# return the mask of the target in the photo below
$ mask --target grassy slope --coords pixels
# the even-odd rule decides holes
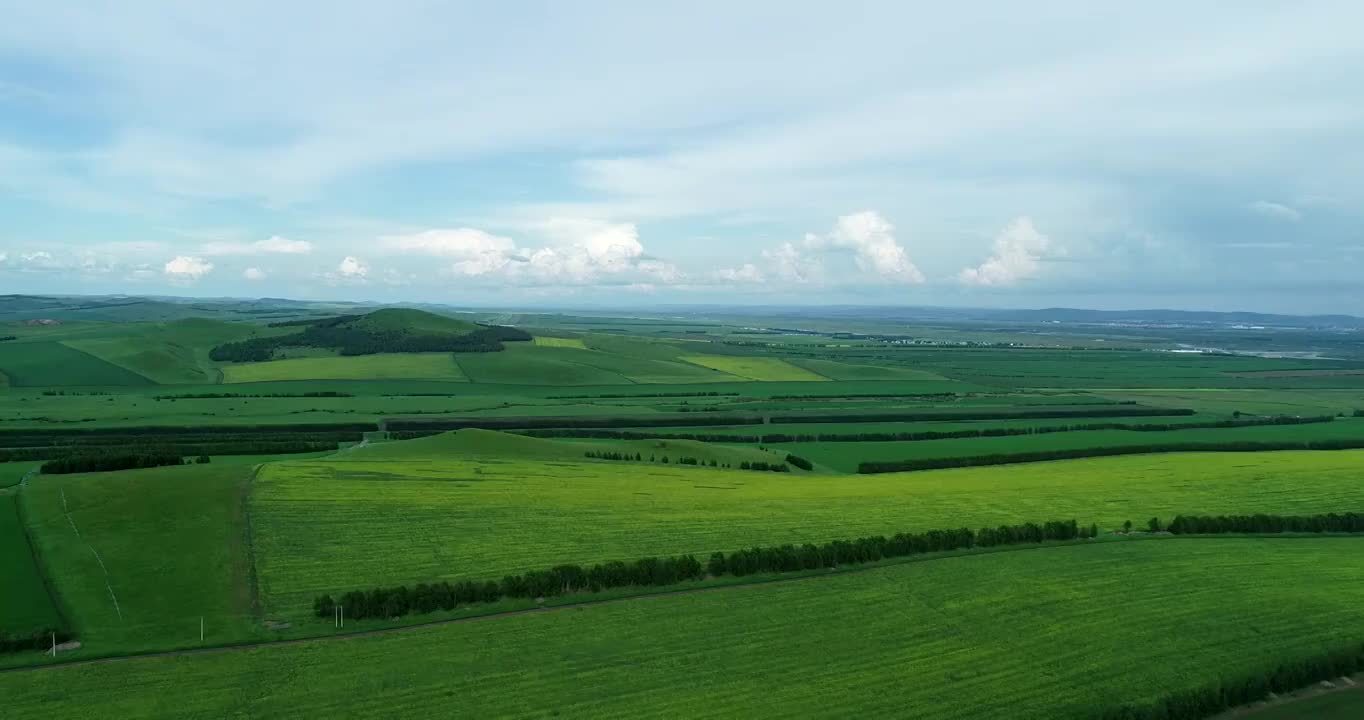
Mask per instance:
[[[1065,718],[1098,704],[1139,701],[1257,668],[1281,655],[1307,654],[1341,639],[1339,630],[1364,624],[1364,553],[1357,538],[1269,540],[1225,539],[1109,543],[947,559],[783,584],[634,601],[341,641],[0,675],[0,693],[20,716],[87,718],[91,712],[124,717],[449,717],[453,709],[468,717],[656,718],[717,716],[758,718],[911,716],[925,720]]]
[[[931,372],[903,367],[882,366],[850,363],[819,359],[793,359],[790,364],[799,366],[825,377],[836,380],[889,380],[920,381],[944,384],[943,392],[951,392],[954,386],[964,386],[964,384]]]
[[[389,308],[373,311],[347,324],[351,327],[376,332],[396,332],[422,335],[443,334],[463,335],[480,329],[475,323],[419,310],[400,308]]]
[[[524,343],[509,343],[505,351],[497,353],[462,353],[458,359],[460,366],[471,381],[478,383],[558,385],[594,385],[633,384],[631,380],[618,372],[583,363],[581,356],[587,353],[570,349],[538,347]]]
[[[405,353],[401,354],[383,354],[339,357],[313,357],[229,365],[223,368],[224,383],[237,383],[288,380],[349,379],[359,380],[372,379],[436,379],[448,381],[464,380],[464,376],[451,353]]]
[[[681,359],[699,366],[755,381],[826,381],[830,378],[794,365],[778,358],[738,356],[706,355],[683,355]]]
[[[0,369],[9,379],[10,385],[14,387],[71,386],[135,386],[152,384],[151,380],[130,370],[105,361],[58,342],[11,342],[0,343]]]
[[[58,613],[53,606],[34,562],[33,554],[20,523],[17,506],[17,496],[12,492],[2,492],[0,496],[0,589],[0,632],[22,633],[43,628],[55,628],[60,624]]]
[[[1364,422],[1354,419],[1345,419],[1327,423],[1261,427],[1179,430],[1159,432],[1139,432],[1123,430],[1084,431],[1036,435],[901,442],[834,442],[781,444],[782,448],[845,472],[855,472],[859,462],[954,457],[1107,447],[1137,446],[1170,443],[1258,441],[1265,442],[1300,442],[1342,439],[1364,439]]]
[[[366,460],[361,456],[274,464],[262,469],[252,499],[258,566],[266,605],[289,616],[306,613],[315,594],[356,587],[461,577],[488,578],[563,562],[586,562],[688,552],[700,555],[755,545],[825,540],[877,533],[1072,517],[1112,529],[1129,519],[1139,524],[1152,515],[1262,511],[1292,514],[1364,508],[1364,489],[1357,479],[1364,452],[1344,451],[1331,453],[1197,454],[1109,458],[1016,466],[846,477],[715,470],[646,464],[541,462],[508,458],[487,460]]]
[[[206,465],[83,475],[38,476],[30,482],[23,496],[33,537],[60,597],[89,652],[129,651],[197,642],[200,616],[205,616],[207,643],[238,639],[253,634],[241,495],[251,467]],[[63,513],[63,493],[79,535]],[[102,563],[122,614],[114,608]]]

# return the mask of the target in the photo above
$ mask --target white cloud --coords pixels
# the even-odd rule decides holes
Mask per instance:
[[[250,281],[260,281],[265,279],[268,275],[262,270],[255,267],[251,267],[244,270],[242,274],[243,278]]]
[[[313,246],[309,241],[293,240],[278,236],[273,236],[269,238],[250,243],[240,242],[208,242],[199,249],[202,254],[211,256],[234,255],[289,254],[308,254],[312,252]]]
[[[363,279],[368,275],[369,269],[367,265],[354,256],[346,256],[340,263],[337,268],[337,274],[340,278],[347,279]]]
[[[794,244],[787,242],[774,249],[762,251],[762,258],[781,279],[797,283],[808,283],[819,282],[823,277],[823,266],[817,259],[804,255]]]
[[[1047,256],[1064,254],[1063,250],[1053,247],[1048,237],[1037,231],[1029,217],[1019,217],[1003,229],[994,241],[993,254],[979,266],[965,268],[958,274],[958,279],[962,284],[981,286],[1008,286],[1036,275],[1040,268],[1039,261]]]
[[[731,268],[725,268],[715,271],[714,276],[717,280],[733,283],[751,283],[756,284],[765,282],[766,276],[753,263],[746,263],[740,266]]]
[[[456,275],[477,276],[501,270],[516,256],[517,250],[514,241],[509,238],[493,235],[478,229],[459,228],[455,229],[435,229],[414,234],[381,238],[381,246],[389,251],[453,258],[454,262],[450,268]]]
[[[853,251],[856,266],[865,272],[871,272],[886,280],[909,283],[922,283],[925,277],[910,260],[904,248],[895,239],[893,226],[876,211],[865,211],[839,217],[832,232],[824,236],[807,235],[804,244],[809,249],[844,249]]]
[[[183,282],[194,282],[213,271],[213,264],[201,258],[189,256],[178,256],[164,264],[163,273],[174,281]]]
[[[1249,206],[1250,210],[1262,216],[1277,220],[1294,222],[1299,220],[1303,217],[1300,211],[1290,206],[1263,200],[1253,202]]]

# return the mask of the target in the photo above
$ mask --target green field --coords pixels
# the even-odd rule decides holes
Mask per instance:
[[[534,345],[545,347],[558,347],[578,349],[588,349],[581,338],[571,338],[540,336],[537,336],[533,338]]]
[[[694,364],[738,377],[756,381],[825,381],[831,379],[778,358],[707,355],[683,355],[681,359]]]
[[[704,554],[757,545],[826,540],[880,533],[1070,517],[1111,530],[1129,519],[1139,523],[1153,515],[1265,511],[1298,514],[1364,506],[1364,487],[1357,478],[1364,451],[1141,456],[899,474],[837,477],[623,463],[557,462],[499,458],[484,460],[408,456],[396,442],[391,452],[384,444],[329,459],[271,464],[261,471],[252,499],[258,569],[264,601],[269,611],[288,618],[302,617],[317,594],[356,587],[457,578],[489,579],[531,568],[680,553]]]
[[[23,494],[32,536],[87,652],[103,654],[199,644],[200,617],[204,617],[206,644],[234,641],[260,633],[253,619],[249,563],[243,514],[245,484],[253,468],[242,465],[196,465],[87,475],[38,476],[28,484]]]
[[[78,386],[135,386],[153,384],[148,378],[134,372],[58,342],[0,342],[0,369],[13,387]]]
[[[1027,435],[916,441],[784,443],[776,447],[801,455],[844,472],[856,472],[859,462],[882,462],[916,459],[967,457],[987,455],[1099,448],[1113,448],[1181,443],[1252,442],[1299,442],[1341,440],[1364,440],[1364,422],[1357,419],[1343,419],[1329,423],[1213,429],[1203,428],[1153,432],[1121,430],[1083,431]]]
[[[361,380],[372,379],[428,379],[455,381],[465,379],[460,367],[451,353],[414,353],[410,354],[383,354],[341,357],[312,357],[230,365],[223,367],[224,383],[242,383],[313,379]]]
[[[43,583],[30,546],[21,526],[16,493],[0,490],[0,587],[0,633],[25,633],[46,628],[55,630],[61,626],[61,619]]]
[[[22,717],[86,718],[95,702],[102,714],[123,717],[411,717],[658,718],[717,716],[754,718],[911,716],[930,720],[1003,716],[1023,720],[1074,716],[1096,706],[1153,699],[1171,691],[1261,669],[1275,657],[1309,654],[1342,640],[1341,630],[1364,624],[1364,556],[1357,538],[1327,539],[1200,539],[1096,544],[944,559],[787,583],[616,603],[344,640],[0,675],[0,689],[9,710]]]

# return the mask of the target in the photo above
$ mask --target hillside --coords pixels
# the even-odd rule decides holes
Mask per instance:
[[[275,324],[271,328],[300,328],[296,331],[224,344],[214,348],[209,357],[218,362],[260,362],[275,359],[277,351],[283,348],[315,348],[334,351],[340,355],[366,355],[382,353],[461,352],[495,352],[504,349],[502,341],[529,341],[529,334],[515,328],[479,325],[419,310],[390,308],[362,315],[346,315],[322,319],[293,321]]]

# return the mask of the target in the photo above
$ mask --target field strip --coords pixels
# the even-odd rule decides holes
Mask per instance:
[[[119,619],[123,619],[120,606],[111,584],[111,579],[108,570],[99,554],[89,543],[84,541],[69,511],[66,495],[65,496],[64,488],[60,489],[63,513],[76,535],[77,539],[84,543],[91,551],[101,568],[105,577],[105,583]]]
[[[37,574],[51,605],[63,626],[70,628],[69,616],[60,601],[53,582],[39,552],[38,547],[29,529],[29,525],[22,497],[16,497],[15,506],[20,526]],[[40,471],[37,467],[24,475],[15,491],[16,495],[27,486],[28,480]]]
[[[1049,544],[995,547],[983,551],[949,552],[926,557],[913,556],[892,561],[789,577],[766,578],[707,587],[657,591],[624,596],[551,605],[465,617],[436,620],[394,627],[310,637],[130,654],[40,665],[0,668],[0,674],[39,671],[150,658],[164,658],[203,654],[239,652],[272,647],[292,646],[395,634],[449,625],[492,621],[531,614],[579,610],[584,608],[687,595],[753,589],[782,584],[830,578],[912,564],[1016,552],[1030,552],[1061,548],[1082,547],[1093,542],[1066,541]],[[1361,536],[1332,533],[1269,535],[1140,536],[1099,542],[1195,541],[1209,539],[1287,540]]]
[[[253,468],[243,485],[241,496],[241,505],[243,516],[243,526],[248,576],[250,602],[252,612],[258,619],[262,613],[262,605],[260,599],[258,574],[256,566],[251,518],[250,502],[253,485],[263,464],[257,464]]]

